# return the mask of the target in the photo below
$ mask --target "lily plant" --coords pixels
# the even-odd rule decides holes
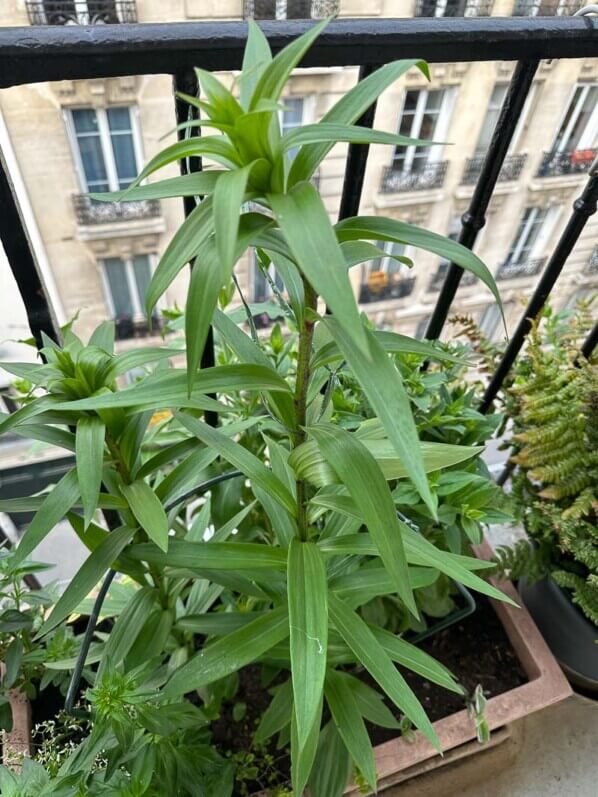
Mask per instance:
[[[230,89],[208,71],[196,70],[203,97],[182,96],[200,115],[183,124],[184,138],[155,155],[126,193],[93,195],[99,201],[194,197],[195,205],[167,246],[145,296],[148,315],[180,271],[190,269],[184,321],[186,368],[169,367],[178,349],[159,347],[114,354],[113,325],[101,324],[86,346],[69,330],[62,345],[46,337],[42,364],[5,364],[6,368],[35,386],[20,410],[0,419],[0,430],[55,444],[76,453],[76,466],[48,493],[20,503],[38,510],[17,549],[16,562],[23,561],[66,515],[91,553],[37,633],[41,638],[66,621],[109,569],[128,575],[143,593],[117,621],[118,640],[99,643],[101,673],[123,666],[126,653],[148,621],[168,652],[168,670],[158,680],[161,705],[174,704],[256,661],[287,673],[257,731],[263,741],[286,727],[289,732],[294,795],[303,795],[315,758],[332,749],[331,765],[349,759],[371,789],[376,789],[375,759],[365,723],[393,724],[385,697],[440,751],[436,731],[396,663],[458,693],[462,689],[445,668],[402,637],[365,621],[359,608],[378,595],[395,595],[415,619],[419,616],[414,592],[441,574],[495,599],[509,600],[477,574],[487,563],[436,547],[398,515],[393,490],[399,479],[411,484],[431,519],[437,516],[438,499],[428,475],[480,455],[481,447],[419,441],[406,389],[392,353],[412,352],[434,361],[453,358],[439,345],[372,329],[360,314],[350,279],[350,268],[379,257],[378,242],[394,242],[435,253],[475,274],[501,303],[490,271],[475,254],[452,240],[396,219],[361,215],[333,223],[311,178],[338,142],[400,146],[433,144],[356,125],[356,121],[385,89],[413,68],[429,76],[425,62],[405,59],[382,66],[344,95],[318,122],[282,133],[279,118],[285,84],[327,22],[323,20],[273,57],[260,27],[250,21],[242,72]],[[285,304],[297,336],[293,370],[282,375],[262,348],[219,308],[219,298],[233,281],[235,264],[251,246],[265,269],[273,265],[284,284]],[[207,538],[184,520],[191,497],[206,492],[205,470],[220,462],[220,479],[239,471],[268,524],[267,532],[233,535],[230,524]],[[328,387],[335,369],[350,371],[369,403],[372,417],[348,430],[336,422]],[[206,589],[230,595],[223,622],[206,623],[199,650],[180,647],[180,620],[189,604],[196,613]],[[147,184],[146,179],[172,162],[201,155],[219,167]],[[236,360],[216,367],[199,367],[211,325]],[[157,452],[147,450],[156,410],[178,437]],[[151,363],[156,368],[132,386],[118,387],[121,374]],[[235,396],[255,394],[256,409],[249,417],[236,414]],[[262,453],[250,451],[241,436],[249,429],[263,441]],[[216,428],[201,418],[205,411],[219,414]],[[380,689],[372,689],[357,676],[368,672]],[[113,519],[108,530],[98,519],[98,509]],[[214,135],[196,135],[199,127],[212,128]]]

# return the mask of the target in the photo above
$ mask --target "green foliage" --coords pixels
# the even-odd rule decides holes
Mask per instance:
[[[571,592],[573,600],[593,623],[597,624],[598,588],[597,582],[598,566],[598,365],[579,356],[579,341],[592,323],[588,305],[580,305],[574,315],[553,314],[549,309],[531,331],[526,355],[517,365],[507,404],[509,414],[513,420],[513,462],[519,467],[512,488],[527,532],[537,547],[537,553],[528,557],[527,572],[536,577],[541,566],[544,574],[550,573],[557,583]],[[526,563],[514,554],[517,572],[526,572]]]
[[[445,256],[477,275],[500,300],[489,270],[471,251],[430,231],[379,217],[346,219],[333,226],[310,177],[335,142],[421,143],[354,125],[384,88],[413,65],[428,74],[422,62],[397,62],[381,68],[346,94],[321,122],[282,136],[279,120],[280,98],[286,80],[326,22],[322,22],[273,57],[259,28],[251,23],[243,70],[231,90],[213,75],[197,69],[204,99],[186,98],[218,134],[193,136],[198,120],[182,124],[186,137],[157,154],[126,193],[97,195],[97,201],[204,195],[169,243],[145,296],[148,313],[180,272],[192,265],[185,316],[175,309],[168,314],[170,332],[185,334],[172,347],[114,354],[112,324],[101,324],[86,345],[68,329],[61,345],[46,341],[44,365],[12,364],[13,373],[36,386],[15,414],[0,419],[0,430],[51,440],[76,453],[76,467],[46,495],[0,504],[12,511],[38,510],[14,556],[18,565],[65,515],[91,553],[37,633],[63,647],[53,668],[72,669],[77,648],[67,628],[73,611],[90,612],[89,595],[110,567],[117,571],[84,665],[82,704],[90,719],[89,731],[55,772],[36,771],[45,788],[72,788],[86,794],[158,795],[199,793],[221,797],[264,783],[283,794],[289,785],[283,772],[273,775],[273,745],[290,752],[292,792],[299,797],[308,782],[314,794],[340,793],[352,765],[373,789],[377,781],[365,721],[411,732],[411,725],[439,747],[434,728],[396,663],[460,694],[462,690],[445,668],[396,634],[425,624],[421,609],[439,615],[450,610],[451,578],[501,600],[503,596],[476,573],[486,566],[466,553],[480,538],[482,524],[504,518],[504,505],[478,455],[501,418],[481,416],[475,409],[476,391],[463,380],[466,352],[373,330],[358,312],[348,270],[378,252],[374,242],[397,241]],[[285,285],[268,305],[252,308],[241,294],[241,310],[226,311],[237,284],[233,264],[252,246],[265,271],[273,264]],[[275,696],[251,729],[255,749],[229,749],[213,740],[220,722],[245,730],[251,708],[243,680],[256,670]],[[144,179],[177,159],[203,155],[221,165],[218,171],[139,185]],[[199,368],[210,321],[218,334],[217,366]],[[275,324],[268,338],[258,336],[252,314],[266,311],[286,324]],[[132,386],[120,387],[118,378],[133,368],[146,371]],[[111,509],[119,521],[106,530],[96,510]],[[399,724],[382,700],[384,693],[406,719]],[[218,429],[200,419],[204,411],[218,412]],[[187,369],[170,367],[174,353],[186,355]],[[368,687],[357,677],[365,668],[378,686]],[[324,776],[313,764],[336,767]],[[249,336],[235,324],[247,320]],[[287,151],[299,148],[292,164]],[[325,302],[333,313],[319,315]]]

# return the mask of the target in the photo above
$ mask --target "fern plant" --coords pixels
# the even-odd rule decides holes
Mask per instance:
[[[42,637],[64,623],[108,570],[126,575],[137,587],[108,636],[100,635],[87,662],[93,730],[60,773],[89,789],[98,782],[120,788],[126,773],[150,793],[166,793],[169,772],[181,793],[203,781],[201,753],[192,768],[176,747],[209,744],[204,718],[218,703],[218,690],[253,661],[280,672],[281,681],[256,733],[265,740],[278,731],[290,742],[293,794],[302,795],[308,781],[315,797],[341,794],[350,761],[370,788],[376,788],[375,761],[365,722],[393,723],[381,697],[384,693],[438,750],[439,742],[425,711],[395,665],[400,663],[455,692],[462,690],[445,668],[398,636],[364,618],[359,608],[375,596],[391,595],[416,619],[419,614],[414,592],[442,574],[496,599],[509,600],[477,574],[487,563],[437,547],[401,519],[390,483],[407,483],[432,519],[438,518],[438,472],[479,455],[481,448],[419,438],[404,380],[391,354],[406,351],[433,360],[443,355],[438,346],[371,329],[360,316],[348,274],[350,267],[379,256],[378,241],[401,242],[442,255],[475,274],[501,302],[492,276],[476,255],[453,241],[395,219],[356,216],[333,225],[310,178],[336,142],[430,145],[354,124],[385,88],[413,67],[428,75],[424,62],[399,60],[379,69],[342,97],[320,122],[281,134],[279,115],[284,84],[324,25],[323,21],[273,57],[260,28],[251,22],[238,96],[207,71],[197,70],[205,99],[184,97],[203,117],[183,124],[187,136],[152,159],[126,194],[93,196],[97,200],[196,197],[196,205],[167,246],[145,296],[148,317],[173,279],[191,262],[184,320],[186,368],[168,367],[178,349],[152,348],[114,354],[114,327],[103,323],[85,345],[69,329],[61,345],[46,338],[43,365],[9,364],[4,367],[35,386],[22,408],[0,421],[0,432],[13,431],[75,451],[76,464],[50,492],[20,503],[38,510],[15,554],[22,562],[65,515],[91,553],[37,633]],[[264,265],[273,264],[285,284],[285,310],[298,334],[287,358],[263,350],[257,337],[247,336],[217,304],[229,294],[236,261],[251,245]],[[332,373],[343,362],[364,393],[372,415],[345,429],[325,404]],[[215,161],[221,168],[141,185],[146,178],[171,162],[198,155]],[[232,356],[213,369],[198,367],[211,323]],[[240,516],[222,524],[216,511],[229,482],[248,500]],[[120,388],[119,376],[143,366],[149,374],[132,386]],[[157,782],[130,757],[132,749],[149,757]],[[101,748],[109,762],[103,772],[89,770]],[[114,521],[108,530],[97,519],[97,509],[107,510]],[[365,669],[379,687],[373,690],[355,676]],[[219,414],[217,429],[200,418],[208,410]],[[155,422],[168,441],[155,452]],[[193,136],[196,126],[214,129],[217,135]],[[201,706],[196,711],[185,696],[192,693]],[[221,780],[219,796],[232,793]]]
[[[516,450],[511,460],[519,466],[514,481],[514,491],[528,533],[537,545],[536,565],[541,559],[556,582],[571,592],[573,600],[593,623],[598,624],[598,365],[578,356],[579,333],[587,322],[587,310],[583,307],[563,331],[563,319],[548,312],[542,321],[535,323],[530,335],[526,357],[518,367],[508,403],[514,426],[513,443]]]

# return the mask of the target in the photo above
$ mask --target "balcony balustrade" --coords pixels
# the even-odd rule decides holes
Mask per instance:
[[[77,222],[81,225],[96,225],[152,218],[157,218],[161,216],[161,208],[158,200],[141,200],[125,202],[97,202],[86,195],[75,195],[73,199]]]
[[[83,25],[102,24],[137,23],[137,8],[135,0],[26,0],[26,7],[30,24],[35,25],[66,25],[79,24]]]
[[[245,18],[264,19],[299,19],[324,18],[338,14],[340,9],[340,0],[244,0],[243,13]]]
[[[515,6],[513,10],[513,16],[571,16],[585,4],[579,0],[516,0]]]
[[[542,160],[538,172],[538,177],[554,177],[588,173],[589,169],[598,153],[598,149],[592,148],[562,152],[544,152]]]
[[[414,13],[414,17],[467,17],[490,16],[493,6],[493,0],[416,0],[415,4]]]
[[[542,270],[548,258],[544,257],[514,262],[507,261],[500,265],[495,278],[500,280],[511,279],[536,275]]]
[[[440,188],[444,182],[448,166],[448,161],[429,162],[408,170],[403,170],[393,165],[384,169],[381,187],[381,193],[388,193],[417,191]]]
[[[506,157],[498,177],[498,182],[505,182],[518,180],[523,170],[527,158],[527,154],[514,154]],[[461,185],[474,185],[480,176],[484,159],[484,156],[476,156],[467,159],[466,166],[461,181]]]

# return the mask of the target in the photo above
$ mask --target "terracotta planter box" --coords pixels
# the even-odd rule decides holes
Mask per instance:
[[[482,745],[477,742],[474,722],[465,709],[435,722],[434,726],[445,754],[441,758],[428,741],[418,733],[411,744],[398,737],[375,748],[379,792],[412,778],[477,753],[482,752],[505,741],[509,735],[508,725],[536,711],[563,700],[573,693],[569,684],[527,610],[522,605],[519,609],[498,601],[490,601],[502,623],[522,667],[529,679],[527,683],[488,700],[486,715],[492,734],[490,744]],[[491,581],[515,601],[522,604],[518,594],[511,582]],[[491,557],[493,548],[485,541],[476,549],[476,555],[485,560]],[[346,797],[361,797],[358,788],[352,784],[345,792]]]

